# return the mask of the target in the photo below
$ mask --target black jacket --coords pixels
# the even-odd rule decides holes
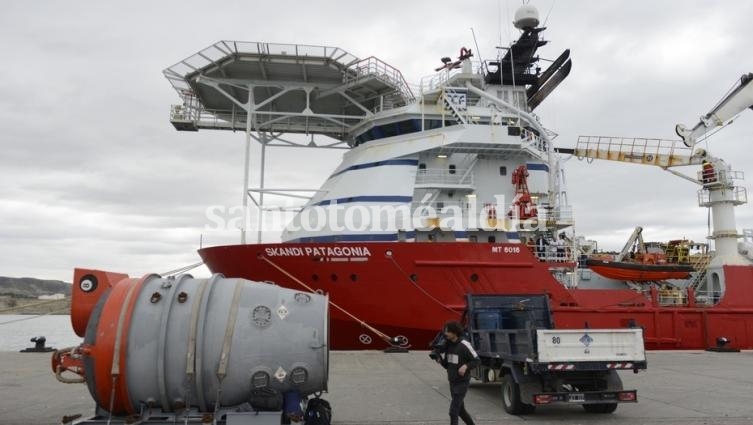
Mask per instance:
[[[454,343],[447,340],[441,358],[441,364],[447,370],[448,380],[452,383],[468,382],[471,378],[471,370],[479,365],[480,360],[477,354],[469,342],[461,338]],[[459,375],[458,370],[462,365],[466,365],[467,369],[464,376]]]

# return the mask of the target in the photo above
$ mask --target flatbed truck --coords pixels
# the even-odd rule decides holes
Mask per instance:
[[[511,415],[532,413],[537,406],[557,403],[580,404],[589,413],[613,413],[620,403],[637,403],[637,390],[625,390],[617,371],[639,371],[647,368],[642,329],[637,327],[621,329],[590,329],[587,325],[582,329],[555,329],[547,295],[490,295],[468,294],[464,320],[468,338],[481,359],[480,365],[471,371],[473,377],[484,382],[501,381],[501,393],[504,410]]]

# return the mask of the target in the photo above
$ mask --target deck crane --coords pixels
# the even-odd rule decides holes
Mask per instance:
[[[638,243],[638,251],[645,254],[645,247],[642,235],[643,227],[637,226],[631,235],[621,251],[615,258],[614,261],[619,262],[624,260],[628,255],[631,251],[636,242]]]
[[[700,120],[691,130],[681,124],[677,124],[675,130],[678,136],[680,136],[686,146],[690,148],[694,147],[700,137],[713,128],[723,126],[738,114],[748,108],[753,109],[753,79],[753,73],[749,73],[742,76],[738,85],[708,113],[700,118]]]
[[[515,217],[521,220],[536,218],[538,215],[537,207],[534,203],[528,188],[527,179],[529,175],[526,165],[521,165],[515,169],[512,175],[512,182],[515,187],[515,191],[516,195],[513,204],[507,214],[511,218]]]
[[[738,252],[737,239],[741,237],[736,230],[734,207],[748,202],[746,188],[735,185],[735,180],[742,180],[743,172],[733,171],[724,160],[711,156],[705,149],[695,148],[700,138],[710,130],[727,125],[738,114],[749,108],[753,109],[753,72],[742,76],[735,87],[690,130],[678,123],[676,130],[682,141],[673,141],[654,139],[580,136],[575,149],[556,149],[561,153],[569,153],[581,159],[599,159],[656,166],[701,186],[698,192],[698,206],[711,208],[713,231],[709,238],[715,241],[715,254],[704,272],[698,275],[690,285],[693,289],[705,290],[710,293],[719,294],[724,292],[724,266],[751,265],[750,261]],[[672,169],[678,166],[703,165],[695,178]]]

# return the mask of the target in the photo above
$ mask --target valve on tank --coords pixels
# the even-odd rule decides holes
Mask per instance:
[[[57,351],[53,356],[52,368],[62,382],[85,382],[100,412],[123,417],[144,416],[153,412],[201,420],[221,414],[224,419],[247,411],[266,410],[281,411],[285,399],[294,400],[327,390],[328,368],[328,298],[324,295],[296,291],[269,284],[215,275],[207,279],[196,279],[189,275],[162,278],[156,274],[132,279],[126,275],[95,270],[75,269],[71,317],[74,332],[85,339],[80,346]]]

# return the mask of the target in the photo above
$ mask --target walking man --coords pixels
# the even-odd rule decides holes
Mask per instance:
[[[463,339],[463,327],[458,321],[452,321],[445,324],[444,331],[446,342],[443,352],[438,360],[447,371],[450,386],[451,400],[449,413],[451,425],[458,425],[458,418],[462,418],[465,425],[474,425],[473,420],[465,408],[464,401],[470,382],[470,370],[478,366],[480,359],[470,343]]]

